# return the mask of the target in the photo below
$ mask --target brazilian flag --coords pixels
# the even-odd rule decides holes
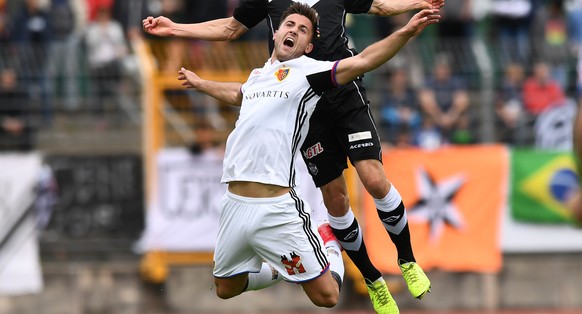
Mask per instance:
[[[536,223],[573,223],[571,215],[564,204],[570,193],[579,188],[580,181],[576,172],[576,165],[573,154],[565,152],[555,152],[528,150],[511,150],[511,170],[510,201],[512,218],[518,221]]]

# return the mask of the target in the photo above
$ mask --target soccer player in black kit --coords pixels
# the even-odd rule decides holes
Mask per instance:
[[[342,172],[347,168],[347,157],[354,166],[363,185],[373,198],[380,218],[397,250],[399,265],[410,292],[414,297],[420,299],[430,290],[430,281],[415,260],[411,244],[406,211],[400,194],[387,178],[383,170],[381,145],[371,113],[362,80],[359,78],[325,95],[320,101],[326,104],[317,107],[310,120],[309,132],[301,149],[302,155],[316,186],[321,189],[331,228],[349,257],[363,275],[376,313],[398,313],[398,307],[389,292],[381,273],[370,261],[359,225],[350,207],[346,182]],[[319,36],[313,41],[314,49],[308,56],[320,60],[336,60],[352,56],[357,52],[349,47],[345,24],[346,13],[360,14],[365,13],[382,16],[397,15],[411,10],[442,7],[445,0],[304,0],[319,13]],[[204,40],[234,40],[265,19],[270,31],[269,52],[273,49],[273,36],[283,11],[289,7],[291,0],[241,0],[231,17],[199,23],[187,24],[176,23],[165,17],[148,17],[142,21],[144,29],[149,34],[160,36],[173,36]]]

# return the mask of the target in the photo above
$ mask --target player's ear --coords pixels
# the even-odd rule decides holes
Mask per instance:
[[[313,49],[313,44],[311,43],[309,43],[305,49],[305,54],[306,54],[310,53]]]
[[[277,30],[276,29],[273,35],[272,39],[274,42],[277,32],[279,31]]]

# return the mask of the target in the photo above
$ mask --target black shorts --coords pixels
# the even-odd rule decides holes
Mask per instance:
[[[371,159],[382,161],[382,154],[379,136],[370,109],[366,94],[361,81],[361,79],[326,93],[320,100],[311,118],[308,134],[300,151],[316,186],[319,187],[328,183],[340,176],[347,167],[347,157],[353,165],[355,161]]]

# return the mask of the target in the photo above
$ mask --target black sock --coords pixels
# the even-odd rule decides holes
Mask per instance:
[[[392,241],[396,247],[398,256],[398,260],[403,260],[407,262],[416,262],[411,245],[410,234],[407,220],[405,224],[398,234],[393,233],[394,227],[401,223],[402,219],[407,219],[405,213],[405,208],[403,202],[400,202],[396,209],[389,212],[385,212],[380,210],[377,210],[379,217],[384,225]]]
[[[333,278],[337,281],[339,289],[339,291],[341,291],[342,285],[342,281],[341,276],[337,273],[333,271],[331,271],[331,274]]]
[[[355,216],[353,221],[349,228],[340,230],[332,228],[333,232],[348,256],[364,277],[372,282],[381,277],[381,273],[372,263],[369,258],[362,234]]]

